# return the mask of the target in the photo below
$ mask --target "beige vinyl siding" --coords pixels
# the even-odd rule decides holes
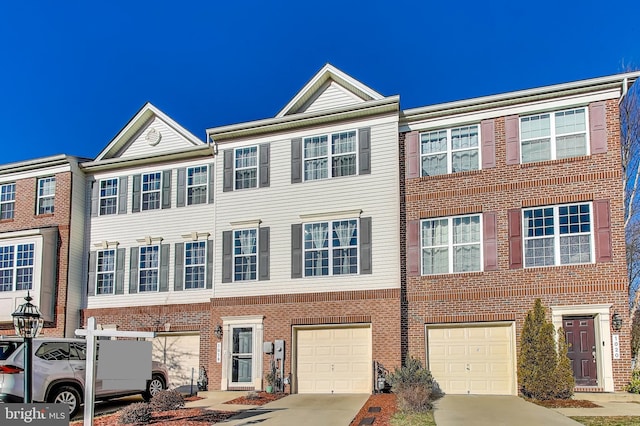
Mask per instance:
[[[89,217],[85,214],[87,207],[86,200],[86,179],[83,173],[82,174],[75,165],[72,170],[72,198],[70,222],[70,231],[68,261],[68,277],[64,278],[67,283],[66,318],[65,331],[64,330],[65,337],[75,337],[74,331],[81,326],[80,309],[83,308],[84,298],[84,285],[85,277],[84,273],[85,262],[82,260],[85,259],[85,222]],[[61,257],[67,254],[60,253]]]
[[[222,154],[217,157],[216,185],[218,189],[216,205],[216,272],[214,283],[216,297],[228,297],[254,295],[361,290],[391,288],[398,288],[400,275],[399,254],[399,189],[397,116],[390,116],[323,128],[316,128],[271,138],[266,138],[219,146],[220,151],[240,146],[270,142],[270,187],[222,192],[223,177]],[[304,222],[299,215],[328,213],[355,209],[362,209],[361,217],[372,217],[372,256],[373,273],[369,275],[352,275],[291,279],[291,224]],[[371,174],[336,178],[291,184],[291,139],[334,131],[356,129],[371,126]],[[261,220],[260,226],[270,227],[270,280],[264,281],[222,283],[221,267],[222,257],[221,233],[232,228],[232,221]]]
[[[175,130],[158,117],[154,117],[148,125],[144,127],[136,136],[128,147],[126,147],[120,155],[121,158],[135,157],[155,154],[163,152],[172,151],[188,148],[194,145],[188,141]],[[148,131],[153,128],[158,131],[161,136],[160,142],[154,146],[150,145],[146,138]]]
[[[350,105],[364,102],[364,101],[335,82],[331,81],[324,91],[321,92],[318,96],[311,99],[304,105],[301,108],[300,112],[314,112]]]
[[[215,212],[214,204],[202,204],[176,208],[177,180],[177,168],[208,164],[212,168],[211,159],[203,161],[194,161],[134,169],[119,173],[99,174],[95,175],[96,181],[111,177],[128,176],[127,214],[111,215],[91,217],[91,234],[87,251],[98,250],[101,243],[105,241],[118,243],[118,248],[126,248],[125,259],[124,295],[99,295],[88,297],[88,308],[98,308],[132,306],[145,306],[157,304],[176,304],[207,300],[212,296],[212,289],[203,289],[174,291],[174,274],[175,244],[191,241],[188,235],[194,232],[210,234],[207,240],[211,241],[215,236],[214,228]],[[161,244],[170,244],[170,252],[168,292],[154,292],[136,293],[133,297],[128,294],[129,287],[130,247],[138,247],[146,243],[137,241],[148,236],[154,238],[162,238]],[[172,170],[171,198],[172,208],[131,213],[133,175],[147,172],[168,170]],[[87,280],[85,272],[83,283]]]

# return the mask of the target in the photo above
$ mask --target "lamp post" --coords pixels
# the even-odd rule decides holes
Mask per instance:
[[[17,335],[23,337],[24,341],[24,403],[32,403],[32,339],[38,336],[43,326],[44,321],[41,317],[41,314],[36,306],[30,303],[32,299],[28,292],[25,298],[26,302],[18,307],[14,313],[12,313],[14,327]]]

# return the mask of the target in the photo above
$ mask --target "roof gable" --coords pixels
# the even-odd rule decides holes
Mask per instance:
[[[294,97],[278,114],[276,117],[282,117],[293,114],[307,112],[312,112],[354,104],[361,103],[372,100],[379,100],[384,98],[384,96],[339,70],[330,64],[326,64]]]
[[[94,161],[98,161],[119,158],[138,157],[149,155],[155,155],[165,152],[169,152],[206,144],[150,103],[146,103],[101,152]]]

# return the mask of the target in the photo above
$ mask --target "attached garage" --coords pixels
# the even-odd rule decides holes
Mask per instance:
[[[459,326],[449,325],[427,326],[427,353],[428,365],[434,378],[445,393],[454,394],[516,395],[515,335],[513,323],[484,324],[467,324]]]
[[[153,340],[153,360],[163,362],[167,367],[169,371],[169,388],[176,388],[182,386],[190,386],[192,377],[192,368],[193,370],[193,380],[194,390],[197,390],[197,383],[199,371],[199,356],[200,336],[196,333],[187,334],[169,333],[159,333]]]
[[[371,326],[356,326],[296,328],[294,332],[296,348],[296,376],[298,393],[370,393],[372,389],[372,349]]]

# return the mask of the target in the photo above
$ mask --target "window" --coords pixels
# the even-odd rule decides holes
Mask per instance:
[[[208,172],[207,166],[198,166],[196,167],[191,167],[187,169],[187,205],[202,204],[207,203],[207,194]]]
[[[197,242],[189,242],[185,244],[185,282],[184,289],[190,289],[205,288],[206,253],[206,241],[199,241]]]
[[[117,177],[112,179],[106,179],[100,181],[99,196],[99,203],[100,208],[99,213],[101,215],[109,215],[117,213],[118,185],[118,181]]]
[[[478,125],[467,126],[428,132],[420,134],[421,170],[422,176],[431,176],[479,169],[479,134]]]
[[[252,383],[252,378],[253,350],[252,346],[253,338],[253,327],[233,327],[232,330],[231,377],[232,383]]]
[[[480,215],[462,216],[423,220],[421,224],[422,275],[469,272],[481,270],[481,222]]]
[[[161,181],[161,172],[155,172],[142,175],[142,211],[149,210],[160,209],[161,205],[161,190],[162,186]]]
[[[257,272],[257,229],[248,229],[246,230],[238,230],[234,231],[234,248],[233,252],[234,262],[234,281],[242,281],[255,280]]]
[[[0,220],[9,219],[14,219],[15,203],[15,183],[10,184],[6,184],[0,185]]]
[[[21,244],[5,246],[0,246],[0,291],[29,290],[33,289],[34,260],[35,246],[32,242],[25,244]]]
[[[304,276],[320,276],[354,274],[358,274],[358,220],[354,219],[344,220],[304,224]]]
[[[44,178],[38,179],[37,200],[37,210],[38,214],[54,214],[55,184],[55,177],[48,177]]]
[[[152,245],[148,246],[139,247],[139,292],[145,292],[158,291],[159,278],[160,254],[160,247],[157,245]]]
[[[35,356],[42,359],[50,361],[63,361],[69,359],[69,342],[43,342],[39,347],[35,353]]]
[[[579,156],[588,154],[587,125],[587,108],[578,108],[551,113],[546,113],[528,116],[520,118],[522,163],[559,159]]]
[[[97,280],[96,287],[96,294],[113,294],[114,290],[116,265],[116,251],[113,249],[98,251],[97,255],[96,276]]]
[[[258,153],[257,146],[250,146],[252,147],[239,148],[235,149],[235,189],[240,189],[253,188],[257,187],[258,165]]]
[[[357,131],[350,131],[303,138],[304,171],[304,180],[312,180],[325,179],[329,177],[349,176],[357,174]],[[329,148],[329,138],[332,142]]]
[[[525,267],[532,267],[586,263],[593,262],[593,256],[591,203],[582,203],[527,209],[523,209],[524,245],[525,254],[524,259]]]

